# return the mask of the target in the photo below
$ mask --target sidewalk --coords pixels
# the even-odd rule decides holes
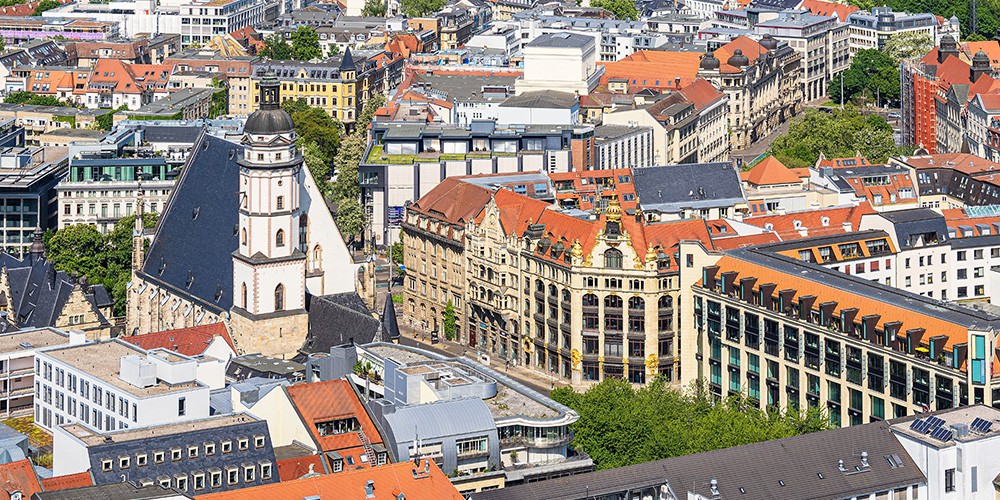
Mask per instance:
[[[570,383],[562,379],[518,365],[507,366],[503,360],[496,360],[491,356],[489,365],[492,369],[505,374],[518,381],[547,396],[552,389],[559,387],[569,387]],[[431,344],[430,334],[413,328],[406,319],[397,313],[397,321],[401,333],[407,340],[417,343],[423,348],[440,352],[447,355],[457,357],[465,357],[476,362],[479,353],[477,350],[453,341],[448,341],[441,336],[438,344]]]

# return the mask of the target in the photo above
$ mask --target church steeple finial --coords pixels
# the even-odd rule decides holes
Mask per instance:
[[[44,233],[40,227],[36,227],[33,236],[33,241],[29,249],[29,253],[32,258],[43,259],[45,255],[45,246],[43,240],[43,235]]]

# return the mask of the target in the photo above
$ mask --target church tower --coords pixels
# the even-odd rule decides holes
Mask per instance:
[[[248,117],[243,133],[244,154],[239,161],[239,245],[233,256],[233,294],[232,327],[242,350],[272,355],[293,354],[304,342],[308,326],[305,304],[306,256],[298,245],[303,175],[303,160],[295,145],[296,137],[293,120],[280,106],[280,84],[271,72],[260,81],[260,108]]]

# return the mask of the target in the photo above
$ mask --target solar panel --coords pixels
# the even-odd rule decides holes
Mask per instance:
[[[970,429],[974,431],[981,432],[982,426],[988,423],[986,420],[976,417],[970,425]]]
[[[924,421],[920,419],[915,419],[911,424],[910,429],[913,430],[919,430],[920,425],[924,423]]]
[[[940,427],[931,432],[931,437],[935,438],[944,442],[951,440],[953,435],[953,431],[947,428]]]
[[[944,420],[934,416],[931,416],[926,419],[929,425],[928,430],[933,431],[937,429],[946,422]]]
[[[990,432],[991,427],[994,423],[987,421],[981,426],[981,432],[986,433]]]

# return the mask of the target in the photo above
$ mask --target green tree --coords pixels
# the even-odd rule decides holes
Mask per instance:
[[[591,6],[605,9],[613,13],[616,19],[625,20],[638,20],[639,14],[634,1],[630,0],[595,0],[591,2]]]
[[[277,34],[272,34],[264,39],[265,45],[260,51],[259,56],[276,60],[287,60],[292,58],[293,52],[292,46],[288,44],[282,36]]]
[[[61,6],[61,4],[54,0],[42,0],[37,6],[32,15],[35,16],[41,16],[44,12],[52,9]]]
[[[374,117],[374,113],[381,107],[385,105],[386,99],[383,94],[377,93],[371,96],[364,106],[355,123],[355,133],[363,137],[367,134],[367,129],[372,122]]]
[[[359,167],[366,144],[365,139],[356,135],[347,137],[343,140],[335,157],[333,163],[336,170],[336,180],[333,187],[333,192],[335,199],[356,198],[360,197],[359,174]]]
[[[847,157],[859,152],[870,161],[874,163],[885,162],[889,156],[908,154],[911,150],[897,147],[893,140],[891,126],[882,118],[876,115],[864,116],[851,106],[842,111],[827,112],[813,109],[807,110],[804,115],[790,124],[788,133],[779,137],[772,143],[771,152],[783,163],[790,168],[814,166],[821,152],[827,157]]]
[[[308,61],[320,58],[322,54],[319,44],[319,36],[314,28],[309,26],[299,26],[296,32],[291,35],[292,43],[292,54],[295,60]]]
[[[302,112],[308,110],[310,106],[304,98],[299,98],[295,99],[289,99],[282,101],[280,105],[282,109],[291,115],[293,115],[298,112]]]
[[[351,236],[360,234],[364,228],[365,222],[364,212],[359,200],[352,198],[340,200],[340,202],[337,207],[337,216],[336,221],[342,235],[346,240]]]
[[[849,68],[842,73],[842,78],[832,78],[829,83],[828,94],[835,103],[840,102],[842,97],[844,102],[849,102],[857,96],[862,96],[866,99],[875,102],[876,105],[897,103],[900,96],[900,77],[897,63],[884,53],[873,49],[859,51],[853,59]]]
[[[362,11],[362,16],[373,17],[385,17],[387,10],[384,0],[366,0],[365,4]]]
[[[126,105],[119,106],[119,108],[96,117],[90,128],[100,130],[110,131],[112,129],[114,121],[114,115],[117,113],[128,109]]]
[[[22,104],[65,107],[70,105],[53,96],[39,95],[26,91],[15,91],[4,98],[4,103],[17,104]]]
[[[455,339],[457,331],[457,326],[455,310],[454,306],[451,300],[449,299],[446,304],[443,316],[443,328],[446,339],[450,341]]]
[[[576,410],[581,417],[573,426],[573,447],[590,455],[599,469],[604,469],[786,437],[830,428],[826,415],[816,410],[809,412],[762,410],[744,396],[733,396],[716,403],[706,389],[704,383],[696,383],[691,390],[682,393],[670,386],[659,376],[644,387],[636,389],[622,379],[608,378],[581,394],[568,389],[556,389],[551,394],[551,398]]]
[[[291,113],[301,145],[311,142],[317,145],[327,161],[331,160],[335,154],[340,143],[343,128],[340,123],[333,119],[327,112],[320,108],[311,107],[303,111]]]
[[[907,31],[892,35],[885,43],[883,53],[889,57],[897,67],[902,61],[920,58],[927,54],[934,47],[934,42],[930,35],[921,32],[913,31]]]
[[[303,156],[304,162],[318,186],[320,190],[325,196],[329,196],[331,190],[330,183],[330,162],[316,144],[312,142],[306,142],[303,147]]]
[[[116,315],[124,314],[126,302],[126,286],[131,277],[132,232],[134,227],[135,215],[125,217],[118,221],[108,235],[101,234],[93,225],[73,225],[45,235],[47,258],[59,270],[87,277],[89,282],[105,286],[114,301],[114,311]],[[145,214],[144,226],[148,228],[155,227],[157,220],[157,214]]]
[[[404,265],[404,260],[405,250],[403,238],[403,234],[400,232],[399,240],[392,244],[390,248],[390,258],[392,262],[398,266]]]
[[[445,4],[445,0],[401,0],[401,8],[404,14],[408,17],[420,17],[437,12],[443,8]]]

